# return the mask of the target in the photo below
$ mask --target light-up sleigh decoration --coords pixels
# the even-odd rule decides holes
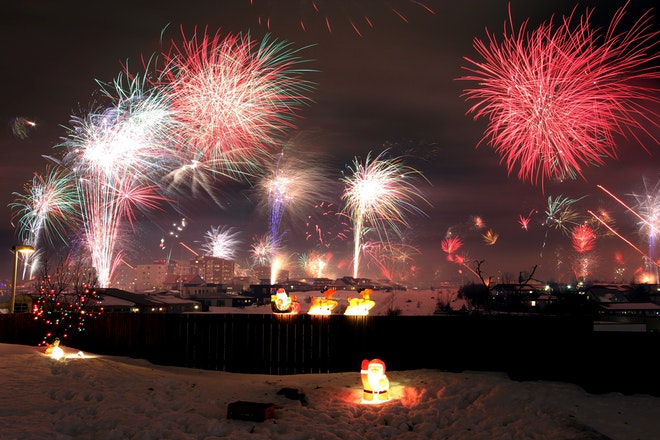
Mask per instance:
[[[282,314],[298,314],[300,311],[300,305],[297,301],[297,298],[294,296],[290,297],[283,288],[278,288],[275,294],[271,294],[271,305],[273,313]]]
[[[363,289],[358,292],[362,295],[362,298],[348,298],[348,305],[345,311],[344,315],[359,316],[364,316],[368,315],[370,310],[375,306],[375,301],[371,300],[370,296],[373,291],[372,289]]]
[[[330,315],[337,306],[337,301],[333,300],[332,297],[337,289],[324,287],[324,289],[320,292],[324,294],[324,297],[313,297],[311,300],[311,305],[308,311],[308,314],[313,315]]]
[[[381,403],[389,400],[389,380],[385,373],[386,368],[384,362],[379,359],[374,359],[370,361],[366,359],[362,361],[361,370],[361,377],[363,389],[363,403]]]

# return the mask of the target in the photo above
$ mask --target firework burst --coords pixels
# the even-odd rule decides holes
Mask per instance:
[[[70,173],[65,168],[48,166],[44,174],[35,173],[32,181],[24,186],[25,194],[13,193],[16,198],[14,202],[9,205],[13,212],[13,217],[17,224],[21,243],[25,243],[37,248],[43,235],[49,243],[53,244],[56,237],[66,242],[66,231],[74,228],[78,218],[79,206],[76,189]]]
[[[66,169],[56,166],[48,166],[44,174],[35,174],[31,182],[24,186],[25,194],[13,193],[16,198],[9,206],[12,211],[13,219],[16,223],[20,242],[33,247],[38,251],[25,257],[24,261],[25,267],[31,266],[31,276],[38,262],[40,245],[42,236],[52,245],[58,239],[67,242],[67,231],[75,229],[79,219],[79,206],[76,188],[71,175]]]
[[[16,117],[11,121],[10,126],[12,132],[15,137],[19,139],[26,139],[30,136],[30,132],[37,127],[36,122],[32,120],[25,117]]]
[[[585,224],[581,224],[571,228],[571,240],[573,248],[575,251],[581,254],[591,250],[594,248],[596,240],[596,235],[593,229],[589,226]]]
[[[255,236],[251,246],[250,254],[253,264],[260,266],[268,266],[273,260],[273,255],[275,255],[278,244],[274,242],[269,235]]]
[[[121,259],[122,252],[116,250],[123,237],[125,221],[132,224],[136,209],[146,212],[158,207],[163,198],[159,195],[158,188],[153,179],[160,171],[161,167],[155,159],[163,156],[163,146],[167,144],[171,115],[167,108],[162,105],[162,96],[154,90],[141,88],[145,83],[136,77],[129,81],[127,89],[123,87],[125,78],[120,76],[114,84],[114,105],[80,118],[75,117],[61,146],[68,148],[63,161],[75,176],[86,246],[97,272],[99,287],[108,287],[114,270]],[[110,89],[105,89],[106,93],[111,94]]]
[[[479,82],[479,87],[466,89],[463,97],[476,102],[468,111],[476,118],[487,118],[488,125],[482,142],[488,140],[511,174],[517,166],[519,180],[543,185],[545,180],[583,177],[583,166],[605,165],[605,158],[617,157],[615,135],[631,136],[640,142],[639,133],[651,136],[645,124],[658,125],[659,116],[650,109],[659,102],[657,81],[660,77],[657,61],[657,32],[652,31],[651,16],[647,11],[627,32],[619,29],[626,7],[617,10],[604,36],[590,25],[593,10],[588,10],[576,20],[575,11],[556,25],[549,21],[530,31],[525,21],[516,31],[511,16],[501,42],[489,32],[487,42],[475,38],[474,46],[484,61],[466,59],[472,66],[464,68],[472,73],[459,79]]]
[[[237,180],[245,180],[250,176],[261,171],[262,164],[268,162],[278,143],[279,137],[288,129],[293,127],[297,111],[310,100],[305,95],[312,90],[312,83],[303,79],[303,74],[310,71],[302,68],[304,61],[300,56],[301,49],[294,49],[291,44],[264,38],[260,43],[245,34],[223,36],[218,32],[212,35],[195,30],[194,35],[187,39],[184,33],[182,43],[172,42],[172,49],[164,55],[166,67],[160,71],[159,86],[167,91],[168,102],[180,123],[178,146],[181,150],[177,154],[185,159],[184,165],[197,164],[197,171],[208,171]]]
[[[353,276],[358,277],[360,254],[362,246],[362,239],[369,228],[375,231],[382,242],[389,242],[388,235],[388,229],[401,237],[401,227],[408,227],[406,213],[423,213],[415,204],[416,200],[425,200],[416,184],[421,175],[419,171],[404,164],[401,157],[387,157],[387,150],[372,159],[370,153],[362,164],[356,157],[353,163],[353,168],[349,167],[350,173],[341,179],[346,186],[341,198],[345,201],[344,213],[351,219],[353,226],[354,249],[353,256]]]
[[[239,232],[233,228],[225,226],[221,226],[217,227],[212,227],[205,235],[206,240],[202,247],[202,251],[207,255],[231,261],[235,260],[237,255],[238,246],[240,243],[239,236]]]
[[[462,246],[462,240],[457,236],[451,236],[444,239],[441,244],[441,249],[449,255],[456,253]]]
[[[324,170],[315,164],[313,160],[306,160],[305,156],[298,152],[282,152],[274,163],[271,171],[263,176],[257,188],[261,199],[267,203],[264,207],[269,213],[269,233],[274,241],[281,244],[285,233],[282,229],[282,222],[285,215],[288,211],[291,218],[301,218],[308,209],[326,196],[327,190],[330,186],[330,182]]]

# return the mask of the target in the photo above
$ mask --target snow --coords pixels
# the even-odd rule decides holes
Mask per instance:
[[[505,374],[492,372],[470,372],[454,373],[430,370],[386,371],[390,384],[390,401],[377,405],[361,404],[362,390],[358,364],[355,372],[281,376],[253,375],[159,366],[138,359],[94,355],[63,346],[67,358],[57,361],[45,354],[43,348],[0,343],[0,387],[0,439],[264,439],[546,439],[655,439],[660,431],[660,398],[647,395],[589,394],[576,385],[553,382],[518,382],[508,379]],[[275,406],[274,417],[260,422],[227,418],[228,404],[238,401],[270,403]],[[299,398],[291,398],[281,392],[285,387],[299,391]]]
[[[550,381],[513,381],[503,373],[466,371],[459,373],[432,370],[386,371],[390,384],[390,401],[377,405],[362,404],[361,365],[356,365],[355,372],[275,376],[242,374],[153,365],[146,360],[81,353],[70,347],[63,347],[66,357],[57,361],[45,354],[43,348],[0,343],[0,440],[25,439],[138,439],[289,439],[293,440],[360,439],[640,439],[656,439],[660,428],[660,398],[644,394],[624,395],[619,393],[589,394],[577,385]],[[451,291],[436,290],[375,292],[370,297],[377,302],[371,313],[384,315],[388,308],[401,308],[401,315],[428,315],[434,312],[438,298],[444,302],[456,300]],[[227,418],[228,404],[243,401],[275,405],[274,417],[260,422]],[[270,305],[221,311],[249,313],[270,313]],[[308,307],[305,296],[321,296],[320,292],[296,293],[304,312]],[[356,292],[338,292],[333,298],[345,306],[348,296],[359,296]],[[298,390],[297,399],[282,391],[286,389]]]

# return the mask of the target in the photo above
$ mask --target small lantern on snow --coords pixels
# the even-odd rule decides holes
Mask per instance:
[[[54,359],[59,360],[63,358],[64,357],[64,353],[63,349],[59,346],[60,342],[59,338],[55,338],[55,339],[52,344],[48,344],[45,350],[45,354],[49,356]]]

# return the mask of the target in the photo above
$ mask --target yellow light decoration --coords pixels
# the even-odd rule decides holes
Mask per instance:
[[[311,301],[313,301],[307,314],[314,315],[330,315],[332,311],[337,306],[338,302],[331,298],[336,291],[336,289],[329,289],[325,288],[322,291],[325,297],[313,297]]]
[[[357,316],[364,316],[368,315],[370,310],[375,306],[375,301],[371,300],[370,296],[373,291],[372,289],[364,289],[360,292],[363,298],[348,298],[348,305],[345,311],[344,315]]]
[[[300,305],[297,301],[296,296],[289,297],[284,288],[278,288],[275,294],[271,294],[271,305],[273,313],[284,314],[298,314],[300,311]]]
[[[50,356],[52,358],[58,360],[62,360],[60,359],[64,358],[64,353],[63,349],[59,346],[60,342],[60,341],[57,337],[52,344],[48,344],[45,350],[45,354]]]
[[[386,369],[385,364],[382,360],[378,359],[368,360],[366,359],[362,361],[361,370],[361,377],[363,388],[363,394],[362,403],[382,403],[389,400],[389,380],[385,373]]]

